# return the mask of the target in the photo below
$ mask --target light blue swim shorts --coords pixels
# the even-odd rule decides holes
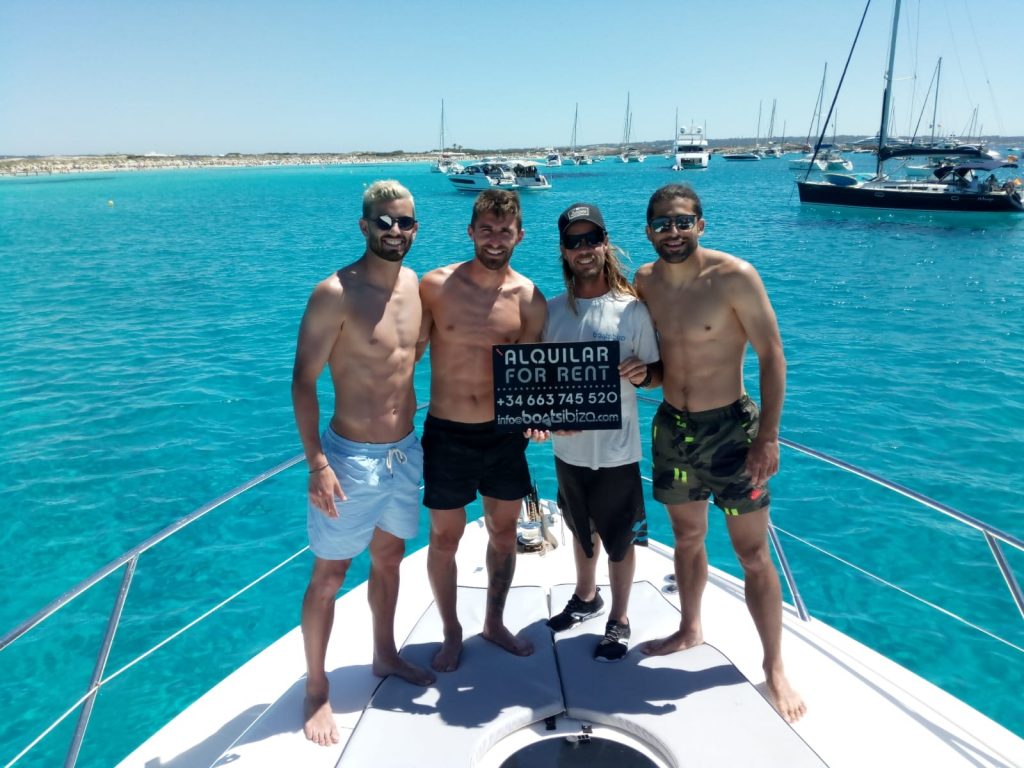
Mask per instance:
[[[339,517],[331,519],[309,502],[307,516],[307,527],[311,549],[318,558],[332,560],[346,560],[355,557],[367,548],[376,527],[403,540],[417,536],[420,511],[420,485],[422,476],[423,452],[414,431],[398,442],[389,444],[359,443],[344,439],[329,427],[322,435],[323,450],[347,498],[344,502],[335,498]]]

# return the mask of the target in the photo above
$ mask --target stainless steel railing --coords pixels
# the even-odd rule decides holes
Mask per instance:
[[[105,633],[86,692],[65,714],[47,728],[6,764],[7,768],[16,764],[58,725],[80,707],[78,722],[65,758],[66,768],[76,764],[99,689],[113,678],[104,678],[107,661],[119,624],[123,608],[141,555],[219,507],[301,462],[304,455],[299,454],[271,468],[193,511],[135,547],[124,553],[66,592],[0,638],[1,652],[78,597],[123,567],[122,582],[109,616]],[[869,481],[908,498],[980,532],[984,538],[1020,613],[1024,618],[1024,595],[1001,547],[1003,543],[1024,552],[1024,541],[995,527],[896,483],[812,448],[781,438],[780,443],[788,448]],[[809,620],[809,612],[801,596],[775,526],[769,525],[769,534],[794,604],[801,619]],[[210,615],[245,590],[243,589],[205,614],[201,619]],[[148,649],[124,668],[129,667],[148,656],[154,649]],[[268,571],[273,572],[297,557],[297,553]],[[1017,647],[989,633],[985,633],[1013,647]],[[194,622],[171,636],[173,637],[198,622]],[[269,574],[262,574],[253,584],[257,583]]]

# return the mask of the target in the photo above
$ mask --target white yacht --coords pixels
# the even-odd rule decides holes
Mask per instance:
[[[545,162],[546,166],[551,167],[560,167],[563,163],[561,154],[558,150],[550,149],[546,151]]]
[[[516,188],[520,190],[535,191],[551,189],[550,181],[540,171],[537,162],[526,160],[511,160],[508,164],[515,178]]]
[[[517,184],[516,176],[507,162],[498,162],[482,161],[468,164],[461,171],[449,173],[448,179],[456,189],[474,192],[493,187],[510,188],[516,188]]]
[[[674,148],[675,161],[673,166],[673,170],[696,169],[707,168],[711,152],[702,127],[697,126],[679,129]]]
[[[823,617],[845,610],[846,588],[812,611],[804,601],[782,544],[811,548],[819,566],[892,589],[883,576],[836,557],[793,532],[772,526],[769,532],[791,601],[783,607],[783,640],[787,674],[809,705],[805,717],[790,725],[767,700],[759,639],[745,603],[742,581],[712,566],[703,601],[704,644],[667,656],[646,656],[635,646],[677,630],[680,617],[670,542],[637,547],[635,579],[630,601],[632,647],[622,662],[601,665],[592,656],[605,622],[601,617],[554,636],[544,622],[567,602],[575,586],[573,545],[553,502],[536,498],[525,501],[519,527],[520,553],[504,616],[508,628],[529,638],[536,649],[530,657],[513,656],[479,636],[486,607],[486,530],[481,519],[469,521],[458,551],[458,613],[466,638],[459,668],[424,688],[371,674],[372,646],[366,582],[340,596],[326,663],[340,742],[324,748],[304,740],[302,712],[305,666],[301,631],[295,628],[248,661],[155,732],[134,733],[132,718],[88,726],[96,696],[138,702],[138,687],[114,681],[127,671],[169,681],[166,693],[197,664],[189,655],[229,653],[232,639],[217,636],[200,647],[173,641],[253,588],[274,589],[262,582],[308,550],[300,549],[208,611],[207,577],[180,582],[194,591],[195,615],[170,616],[148,650],[131,636],[148,628],[118,621],[137,567],[141,575],[152,550],[195,521],[303,462],[300,453],[195,511],[121,556],[0,638],[0,652],[40,626],[67,615],[64,606],[89,591],[92,612],[113,604],[103,643],[81,643],[83,658],[96,657],[94,676],[81,699],[49,703],[65,714],[24,734],[25,748],[5,765],[14,767],[46,738],[67,744],[70,717],[80,718],[63,763],[74,766],[84,741],[104,738],[104,727],[132,733],[136,747],[117,764],[122,768],[231,766],[235,768],[328,766],[385,768],[469,766],[581,765],[661,768],[931,766],[950,768],[1012,768],[1024,765],[1024,739],[888,657],[830,626]],[[929,534],[987,546],[1018,610],[1024,611],[1024,597],[1003,548],[1024,552],[1023,540],[838,459],[783,439],[783,447],[901,495],[938,514]],[[404,658],[425,666],[441,643],[441,622],[427,581],[425,548],[405,557],[394,627]],[[900,627],[911,621],[959,622],[958,631],[981,629],[929,601],[900,589],[915,613],[895,617],[889,652],[911,661],[919,649],[899,646]],[[212,547],[208,563],[192,562],[201,552],[189,551],[189,569],[206,575],[224,553]],[[994,689],[1019,688],[1019,681],[996,674],[985,683]],[[838,496],[806,504],[851,504],[856,515],[861,497]],[[115,635],[122,650],[112,672],[106,666]],[[607,561],[601,554],[597,581],[608,591]],[[985,636],[1021,653],[1024,649],[983,629]],[[91,590],[120,577],[122,589]],[[30,674],[46,674],[42,660]]]

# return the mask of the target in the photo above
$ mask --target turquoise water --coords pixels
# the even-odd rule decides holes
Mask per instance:
[[[422,229],[406,262],[418,272],[472,256],[466,230],[472,201],[424,165],[179,171],[0,180],[0,419],[0,490],[5,520],[0,536],[0,631],[6,631],[115,556],[198,506],[300,450],[288,395],[297,325],[312,285],[363,250],[357,223],[363,186],[376,178],[397,177],[414,191]],[[634,267],[653,258],[642,230],[647,197],[659,185],[685,179],[703,196],[708,224],[704,244],[746,257],[759,269],[778,313],[790,369],[782,435],[884,475],[1022,537],[1024,447],[1024,218],[942,218],[921,214],[847,213],[801,208],[784,160],[732,165],[714,157],[708,171],[672,173],[667,158],[650,158],[643,164],[551,169],[552,191],[524,195],[524,239],[512,261],[550,296],[561,290],[554,219],[567,204],[583,198],[602,206],[613,240],[626,249]],[[922,508],[784,450],[782,472],[773,483],[773,519],[788,530],[1024,646],[1024,627],[981,538]],[[304,546],[304,474],[299,467],[225,506],[142,558],[110,662],[115,669]],[[1024,680],[1022,655],[837,568],[814,550],[784,536],[784,544],[812,613],[887,653],[1024,736],[1019,697]],[[114,681],[100,696],[80,765],[109,765],[261,647],[294,626],[311,561],[307,552],[222,612]],[[0,654],[0,760],[6,761],[82,694],[117,584],[116,578]],[[714,563],[738,574],[722,523],[713,515],[709,546]],[[23,765],[52,765],[71,736],[65,723]],[[542,488],[553,480],[549,447],[531,446],[531,466]],[[652,534],[671,539],[664,510],[649,504]],[[424,364],[416,375],[420,399],[427,401],[429,372]],[[749,365],[748,387],[757,392],[756,366]],[[1014,552],[1009,559],[1024,574],[1024,559]]]

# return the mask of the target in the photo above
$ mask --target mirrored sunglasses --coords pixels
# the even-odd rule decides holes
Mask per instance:
[[[698,219],[697,215],[689,214],[684,215],[670,216],[661,216],[653,218],[650,223],[651,229],[657,233],[663,233],[669,231],[672,226],[681,231],[688,231],[694,227]]]

